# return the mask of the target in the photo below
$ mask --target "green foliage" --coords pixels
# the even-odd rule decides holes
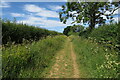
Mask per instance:
[[[83,26],[79,25],[74,25],[72,26],[68,26],[64,29],[63,34],[68,35],[66,36],[73,35],[79,35],[79,32],[82,32],[84,28]]]
[[[65,36],[59,36],[51,37],[49,36],[45,39],[41,40],[37,42],[34,42],[30,44],[25,45],[27,44],[11,45],[12,46],[5,48],[7,47],[3,47],[2,52],[2,59],[3,65],[2,64],[3,73],[2,71],[3,75],[3,78],[19,78],[17,77],[22,78],[38,78],[42,77],[41,74],[44,70],[45,68],[49,67],[56,52],[61,49],[63,45],[66,38]]]
[[[80,74],[81,78],[118,78],[119,72],[118,74],[119,69],[117,68],[119,68],[118,64],[119,66],[118,56],[118,52],[117,52],[112,49],[111,50],[102,46],[97,43],[90,41],[92,40],[87,40],[83,38],[79,37],[72,37],[72,42],[73,40],[74,46],[76,48],[74,48],[77,55],[77,62],[79,65],[80,72],[83,72]]]
[[[70,31],[70,27],[72,26],[66,26],[68,27],[64,28],[63,34],[68,36],[68,32]]]
[[[94,41],[95,41],[101,44],[105,44],[103,45],[110,48],[119,49],[120,51],[120,30],[119,25],[120,27],[120,21],[119,23],[107,25],[104,25],[97,28],[92,31],[91,34],[87,35],[90,36],[88,38],[93,40]]]
[[[87,38],[91,32],[92,31],[88,28],[85,29],[79,33],[79,36],[81,36],[85,38]]]
[[[117,42],[120,46],[120,21],[119,24],[115,25],[118,26],[117,31]]]
[[[76,23],[81,23],[81,22],[85,24],[87,24],[85,23],[89,24],[90,31],[91,30],[95,27],[96,23],[97,24],[101,25],[105,23],[105,22],[107,20],[102,17],[103,15],[107,17],[106,18],[112,21],[112,17],[113,19],[112,15],[114,12],[115,11],[119,8],[120,8],[120,3],[118,2],[111,3],[109,2],[81,2],[77,1],[79,2],[67,2],[66,4],[62,6],[62,10],[59,14],[61,22],[66,23],[67,19],[71,18],[73,19],[73,23],[78,22]],[[111,13],[108,13],[109,12]]]
[[[36,41],[40,39],[49,35],[57,35],[61,33],[59,33],[54,31],[50,31],[45,29],[39,28],[32,26],[31,26],[24,24],[18,24],[14,21],[12,22],[8,20],[7,21],[3,20],[2,23],[2,42],[3,44],[7,44],[8,42],[11,43],[9,42],[21,43],[25,40],[27,40],[31,41],[36,40]]]

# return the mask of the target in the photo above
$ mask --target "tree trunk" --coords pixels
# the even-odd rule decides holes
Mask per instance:
[[[96,22],[95,16],[95,12],[94,12],[91,17],[90,22],[90,26],[89,27],[91,32],[95,27],[95,20]]]
[[[91,22],[89,28],[90,26],[90,30],[93,30],[95,27],[95,22]]]

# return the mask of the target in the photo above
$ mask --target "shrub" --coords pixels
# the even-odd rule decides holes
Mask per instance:
[[[120,27],[120,22],[118,23],[107,25],[99,26],[99,27],[94,29],[94,31],[93,29],[91,33],[88,29],[87,31],[87,29],[79,34],[79,35],[87,38],[97,42],[101,44],[103,44],[107,47],[116,49],[118,52],[119,50],[118,49],[120,49],[120,29],[119,25]]]

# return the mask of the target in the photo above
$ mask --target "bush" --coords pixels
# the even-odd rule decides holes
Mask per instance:
[[[120,49],[120,29],[119,25],[120,27],[120,22],[118,23],[107,25],[99,26],[99,27],[94,29],[94,31],[93,29],[91,33],[89,30],[86,30],[80,33],[80,36],[82,36],[92,40],[101,44],[103,44],[107,47],[116,49],[118,52],[119,50],[118,49]]]
[[[86,38],[88,38],[88,37],[91,32],[89,28],[87,28],[85,29],[79,33],[79,36]]]
[[[104,44],[108,47],[112,48],[116,48],[114,49],[118,48],[119,39],[118,41],[119,37],[119,26],[118,26],[120,23],[118,25],[117,23],[115,24],[105,25],[98,28],[94,30],[93,31],[89,36],[89,37],[93,37],[91,38],[96,39],[97,42]]]

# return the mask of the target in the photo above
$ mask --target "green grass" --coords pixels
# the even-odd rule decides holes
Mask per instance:
[[[65,36],[61,36],[51,37],[50,36],[45,39],[41,40],[37,42],[34,42],[30,44],[26,44],[12,45],[9,47],[3,47],[2,52],[3,53],[2,56],[2,60],[3,66],[2,64],[3,70],[3,78],[9,78],[7,77],[14,78],[39,78],[43,76],[41,75],[44,71],[47,68],[51,65],[52,61],[51,61],[54,57],[54,56],[58,50],[60,50],[62,47],[66,38]]]
[[[53,61],[51,62],[53,63],[55,63],[51,65],[53,66],[48,69],[44,71],[47,72],[43,74],[45,78],[72,78],[73,76],[73,63],[71,55],[71,50],[70,46],[71,48],[70,44],[71,46],[69,39],[67,38],[64,45],[64,48],[59,51],[56,55],[55,58],[57,58]]]
[[[97,43],[93,42],[89,40],[84,39],[84,38],[72,36],[72,40],[74,45],[75,51],[77,55],[77,62],[79,65],[79,66],[81,77],[86,78],[117,78],[118,76],[118,63],[119,65],[118,58],[118,52],[115,51],[111,49],[111,50],[102,46]]]

